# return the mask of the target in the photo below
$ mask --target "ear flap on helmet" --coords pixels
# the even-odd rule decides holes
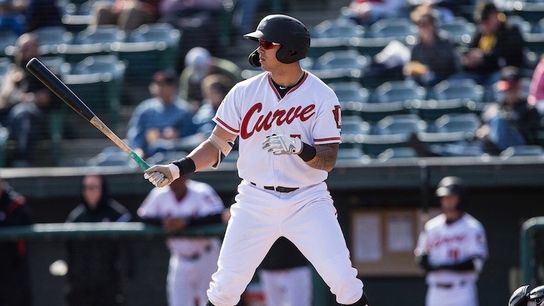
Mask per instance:
[[[251,66],[255,67],[259,67],[261,66],[260,62],[260,58],[258,52],[258,48],[257,48],[248,56],[248,60]]]

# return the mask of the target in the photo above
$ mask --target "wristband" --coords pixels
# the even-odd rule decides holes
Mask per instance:
[[[313,159],[316,155],[316,150],[314,147],[303,142],[302,143],[302,149],[300,153],[298,155],[303,161],[307,162]]]
[[[195,172],[196,170],[196,166],[194,162],[191,158],[187,157],[177,160],[172,163],[178,167],[180,172],[180,176],[183,176],[188,175]]]

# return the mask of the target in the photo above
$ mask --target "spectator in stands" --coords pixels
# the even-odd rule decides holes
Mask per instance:
[[[364,25],[369,25],[381,19],[402,16],[403,10],[407,5],[406,0],[351,0],[349,7],[349,14],[351,18],[359,24]]]
[[[431,87],[441,81],[446,79],[456,71],[456,66],[457,60],[453,45],[447,39],[440,36],[437,29],[437,21],[430,6],[424,5],[418,7],[410,14],[411,20],[418,26],[418,41],[412,48],[410,62],[404,66],[404,74],[408,77],[413,79],[422,86]]]
[[[540,113],[544,113],[544,97],[544,56],[542,56],[538,64],[533,73],[531,81],[528,100],[529,104],[536,106]]]
[[[196,129],[192,122],[192,113],[188,108],[185,101],[179,98],[177,90],[177,77],[175,72],[166,70],[168,71],[160,71],[154,74],[149,89],[153,97],[140,103],[135,110],[129,123],[128,138],[131,145],[135,149],[137,153],[145,158],[150,156],[159,151],[174,149],[177,138],[188,136],[194,134]]]
[[[26,244],[24,240],[15,240],[11,241],[0,241],[0,305],[13,306],[32,306],[32,301],[30,275],[27,254]],[[8,183],[0,178],[0,230],[6,230],[10,227],[15,226],[29,225],[31,223],[30,210],[25,202],[25,198],[14,191]]]
[[[217,267],[217,260],[219,256],[220,242],[218,237],[178,237],[174,236],[191,227],[202,225],[221,224],[224,207],[223,202],[212,187],[207,184],[190,180],[179,178],[167,187],[163,188],[154,188],[145,199],[138,211],[139,216],[147,223],[161,225],[170,236],[166,242],[171,255],[169,263],[167,282],[167,294],[169,306],[207,305],[206,291],[211,280],[211,276]]]
[[[8,114],[7,119],[5,123],[9,129],[10,139],[16,142],[16,146],[15,155],[13,161],[13,166],[27,166],[31,164],[32,159],[31,157],[35,143],[39,140],[45,138],[48,134],[48,115],[51,110],[60,106],[60,101],[40,82],[25,69],[27,62],[34,57],[39,57],[39,43],[36,35],[29,33],[25,33],[19,37],[16,43],[16,48],[14,64],[5,76],[0,93],[0,114]]]
[[[283,305],[284,306],[311,306],[313,293],[312,290],[312,272],[307,260],[293,243],[284,237],[280,237],[272,246],[260,265],[260,271],[259,275],[263,289],[267,306]]]
[[[232,87],[231,80],[226,77],[226,76],[218,74],[213,74],[204,78],[202,82],[203,103],[193,118],[193,122],[198,128],[197,132],[203,137],[201,140],[202,141],[209,137],[215,125],[212,119],[213,119],[219,106],[228,92]]]
[[[0,31],[5,32],[11,32],[17,35],[21,34],[25,31],[26,27],[25,16],[18,12],[15,8],[11,0],[0,0]]]
[[[96,27],[98,25],[112,24],[117,25],[121,30],[131,31],[144,24],[155,22],[159,17],[159,6],[160,0],[117,0],[113,3],[110,1],[98,1],[93,6],[93,19],[90,26]]]
[[[524,44],[524,40],[517,26],[512,26],[506,23],[506,16],[501,12],[497,8],[492,2],[482,2],[477,6],[474,20],[479,24],[479,29],[476,33],[468,49],[462,56],[462,63],[465,73],[461,76],[471,78],[481,85],[488,86],[494,84],[500,77],[500,70],[502,67],[509,66],[521,67],[524,62],[524,55],[523,50]]]
[[[195,111],[200,107],[200,103],[203,99],[201,88],[201,81],[207,76],[213,74],[220,74],[229,78],[232,83],[231,87],[237,82],[241,80],[241,72],[237,65],[228,60],[214,57],[212,57],[209,51],[201,47],[195,47],[188,52],[185,58],[185,68],[182,72],[180,78],[180,97],[193,105]]]
[[[482,115],[482,121],[485,123],[476,131],[476,137],[483,142],[485,151],[492,154],[496,154],[510,146],[532,144],[535,138],[535,133],[540,126],[540,115],[533,106],[527,103],[527,98],[521,96],[520,76],[518,68],[509,66],[502,69],[501,74],[501,78],[496,87],[501,91],[503,96],[501,101],[496,105],[492,105],[487,108]]]
[[[40,28],[51,26],[63,26],[62,19],[61,11],[58,6],[56,0],[28,0],[25,4],[25,13],[27,26],[26,31],[30,32]]]
[[[91,239],[67,241],[68,287],[66,298],[69,306],[124,305],[124,297],[122,288],[124,275],[130,275],[131,259],[127,246],[115,240]],[[83,178],[81,185],[81,202],[69,215],[66,222],[127,222],[131,221],[131,215],[126,208],[111,198],[105,177],[98,175],[88,175]]]

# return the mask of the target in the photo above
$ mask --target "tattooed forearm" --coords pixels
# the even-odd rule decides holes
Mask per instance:
[[[336,161],[339,148],[339,144],[328,144],[324,145],[315,145],[316,152],[316,156],[311,160],[307,162],[308,165],[316,169],[324,170],[329,172],[334,168]]]

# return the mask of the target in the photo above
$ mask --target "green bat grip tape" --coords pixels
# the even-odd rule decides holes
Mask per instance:
[[[151,167],[142,159],[142,158],[133,151],[131,151],[129,155],[138,165],[141,169],[145,171],[146,170]]]

